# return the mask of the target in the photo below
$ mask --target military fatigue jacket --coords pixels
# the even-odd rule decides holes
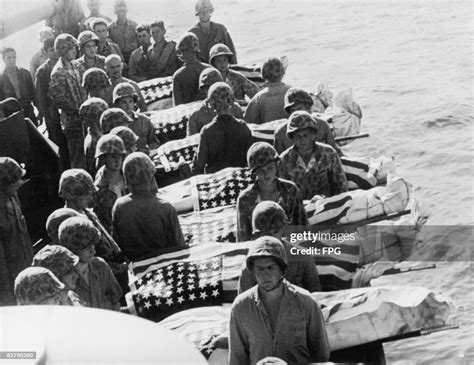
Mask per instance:
[[[115,54],[119,55],[123,62],[124,58],[124,57],[120,48],[117,44],[109,40],[107,40],[107,41],[103,43],[99,43],[98,50],[98,54],[105,57],[109,56],[111,54]]]
[[[203,127],[211,122],[216,117],[216,113],[214,109],[210,106],[206,99],[202,101],[201,105],[190,115],[187,126],[187,136],[190,136],[199,133]],[[243,111],[237,103],[234,104],[230,112],[234,118],[242,119],[243,115]]]
[[[234,93],[234,97],[238,100],[245,100],[246,94],[249,98],[249,99],[253,98],[256,93],[260,91],[260,88],[254,83],[245,77],[245,76],[238,72],[230,69],[228,69],[225,76],[224,80],[232,89]]]
[[[25,219],[22,213],[19,200],[17,196],[7,196],[0,192],[0,304],[7,305],[15,305],[14,292],[14,281],[19,272],[31,265],[33,254],[33,250],[32,245],[27,228]]]
[[[276,178],[276,182],[279,196],[276,202],[282,207],[286,214],[290,225],[307,225],[308,221],[304,207],[301,192],[293,182],[284,179]],[[252,214],[254,209],[262,200],[260,196],[258,181],[251,185],[241,192],[237,201],[237,241],[240,242],[250,240],[252,236]]]
[[[199,85],[199,76],[203,70],[211,66],[195,60],[194,62],[186,63],[173,74],[173,101],[175,106],[188,103],[195,101],[200,100]]]
[[[325,362],[329,359],[330,349],[326,332],[324,319],[318,304],[307,291],[283,280],[283,290],[277,322],[273,332],[270,323],[270,318],[261,298],[258,284],[241,294],[234,300],[230,318],[229,365],[238,365],[255,364],[266,357],[271,356],[279,358],[290,364],[306,364],[314,362]]]
[[[120,307],[120,299],[122,295],[122,290],[118,282],[109,266],[102,258],[94,257],[92,261],[88,266],[88,282],[80,275],[75,289],[74,291],[86,302],[89,307],[119,311]]]
[[[252,98],[247,107],[244,117],[245,120],[249,123],[261,124],[279,119],[286,118],[287,114],[284,108],[284,96],[290,87],[290,86],[279,81],[278,83],[270,84],[265,88],[260,91]]]
[[[310,199],[316,195],[320,195],[328,197],[339,194],[348,190],[347,180],[340,160],[335,150],[331,146],[316,142],[314,147],[313,154],[307,165],[296,150],[295,145],[282,153],[279,168],[279,176],[294,182],[302,192],[304,199]]]
[[[152,62],[152,78],[164,77],[173,75],[175,71],[179,68],[181,64],[178,59],[176,51],[176,43],[173,41],[168,41],[164,41],[159,43],[155,43],[150,46],[148,51]]]
[[[136,34],[136,28],[138,24],[134,20],[127,19],[124,24],[120,24],[115,21],[111,23],[108,29],[110,38],[113,42],[117,43],[125,58],[125,62],[128,62],[130,55],[133,50],[137,49],[139,45],[138,40]]]
[[[48,94],[52,102],[57,108],[61,110],[61,122],[64,129],[78,131],[82,130],[82,120],[78,113],[80,107],[86,99],[86,92],[81,86],[81,76],[84,72],[82,66],[74,62],[70,62],[70,67],[67,67],[61,57],[52,70]]]
[[[330,127],[328,123],[323,120],[319,118],[316,120],[317,126],[316,141],[329,145],[335,149],[339,156],[344,155],[337,145],[335,141]],[[275,132],[274,146],[279,154],[283,153],[286,149],[290,148],[294,144],[291,140],[286,134],[287,130],[287,123],[283,123]]]
[[[48,60],[48,55],[44,49],[42,48],[36,53],[35,53],[30,62],[30,73],[33,80],[34,80],[37,69],[44,63]]]
[[[209,51],[215,44],[222,43],[228,46],[230,50],[233,54],[230,61],[231,64],[237,64],[237,55],[232,39],[225,26],[214,22],[210,22],[210,29],[209,33],[205,32],[202,26],[198,23],[192,28],[188,31],[194,33],[198,37],[200,50],[199,54],[199,58],[202,62],[209,63]]]
[[[74,61],[72,61],[78,64],[82,67],[84,71],[94,67],[104,70],[105,70],[105,57],[100,55],[96,55],[94,58],[94,62],[92,65],[88,65],[84,55]]]
[[[146,47],[146,51],[144,51],[144,47],[140,45],[140,47],[133,51],[131,54],[129,61],[128,77],[134,81],[139,82],[153,78],[152,77],[152,61],[148,51],[148,47]]]
[[[127,126],[138,136],[137,146],[137,150],[148,154],[151,149],[155,149],[159,147],[160,143],[157,138],[155,129],[149,118],[145,115],[140,113],[134,112],[132,119],[134,120]]]

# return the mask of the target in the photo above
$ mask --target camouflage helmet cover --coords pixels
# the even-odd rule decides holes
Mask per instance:
[[[286,214],[282,207],[278,203],[271,201],[261,201],[254,209],[252,215],[252,224],[253,234],[270,234],[283,228],[288,224],[288,219]]]
[[[199,77],[199,87],[200,89],[204,87],[209,87],[217,82],[221,82],[223,81],[221,73],[216,69],[212,67],[208,67],[202,71]]]
[[[139,138],[130,128],[124,126],[120,126],[112,129],[109,133],[115,135],[116,135],[121,138],[124,144],[126,150],[129,151],[137,142]]]
[[[57,36],[54,43],[54,46],[56,54],[60,57],[64,56],[68,50],[72,48],[77,46],[78,43],[76,39],[72,35],[65,33],[64,33]]]
[[[100,126],[103,133],[106,134],[110,132],[114,128],[120,126],[126,126],[133,121],[129,115],[126,112],[119,108],[110,108],[103,112],[100,118]]]
[[[82,169],[70,169],[63,172],[60,179],[59,186],[59,196],[66,200],[74,199],[78,197],[90,194],[96,192],[97,190],[93,182],[91,175],[86,171]]]
[[[0,187],[6,186],[18,181],[25,175],[26,171],[22,168],[20,166],[15,160],[9,157],[0,157]]]
[[[59,227],[59,243],[77,255],[84,249],[92,244],[96,244],[100,238],[100,234],[97,228],[92,223],[90,220],[84,217],[72,217],[65,220]]]
[[[78,39],[79,47],[82,51],[83,46],[87,43],[91,41],[95,41],[96,45],[98,45],[99,39],[97,35],[93,32],[89,30],[85,30],[78,35]]]
[[[284,107],[286,112],[289,113],[289,109],[293,106],[301,103],[306,104],[310,107],[312,106],[314,102],[310,94],[306,91],[302,89],[298,88],[289,88],[285,94],[284,99]]]
[[[46,227],[47,233],[50,238],[53,242],[58,242],[58,229],[61,223],[68,218],[78,216],[82,216],[78,212],[70,208],[59,208],[49,215],[46,222]]]
[[[47,245],[40,250],[33,258],[32,266],[37,266],[46,268],[53,272],[61,281],[63,278],[72,272],[79,261],[79,257],[73,253],[65,247],[58,245]]]
[[[287,261],[285,249],[283,245],[280,240],[274,237],[270,236],[262,236],[256,240],[251,244],[247,255],[246,262],[246,266],[249,271],[252,271],[255,259],[262,258],[273,258],[283,272],[287,267]]]
[[[49,270],[43,267],[28,267],[19,273],[15,280],[14,287],[14,292],[19,305],[30,305],[41,304],[43,301],[56,295],[60,292],[65,289],[65,285]]]
[[[121,154],[126,154],[124,143],[121,138],[115,135],[111,134],[106,134],[101,136],[97,143],[96,147],[95,158],[97,158],[105,154],[114,154],[112,153]]]
[[[266,142],[255,142],[249,149],[247,153],[247,162],[250,169],[254,172],[260,168],[263,167],[272,162],[278,161],[279,157],[277,152],[272,145]]]
[[[208,98],[207,96],[208,101],[212,108],[217,111],[221,110],[225,110],[232,106],[234,102],[234,97],[233,92],[231,88],[227,83],[223,82],[217,82],[211,86],[208,92]]]
[[[199,52],[199,41],[197,37],[194,33],[188,32],[182,35],[178,41],[176,46],[176,50],[182,52],[190,51],[191,52]]]
[[[107,88],[111,86],[111,83],[106,72],[99,68],[94,67],[87,70],[83,75],[83,80],[82,87],[89,91],[95,91]]]
[[[117,101],[118,101],[122,98],[128,97],[132,97],[136,103],[138,99],[138,95],[135,89],[131,83],[127,82],[121,82],[114,87],[113,94],[113,104],[115,105]]]
[[[128,185],[137,185],[142,184],[149,181],[155,176],[156,168],[149,156],[141,152],[134,152],[125,158],[123,165],[123,171],[126,181]]]
[[[275,82],[280,81],[283,77],[285,73],[285,68],[281,60],[277,58],[274,57],[267,59],[264,63],[262,67],[261,74],[262,78],[270,82]]]
[[[304,111],[296,111],[291,114],[287,126],[287,135],[290,139],[293,134],[297,131],[309,128],[314,130],[316,133],[317,129],[317,122],[308,112]]]
[[[228,56],[230,63],[230,57],[234,56],[233,55],[228,46],[224,44],[220,43],[213,45],[209,52],[209,61],[212,66],[213,64],[213,60],[214,58],[219,56],[224,55]]]
[[[99,123],[100,118],[103,112],[108,109],[108,105],[103,99],[95,97],[91,97],[86,100],[81,106],[79,110],[79,114],[82,119],[89,125],[93,123]]]

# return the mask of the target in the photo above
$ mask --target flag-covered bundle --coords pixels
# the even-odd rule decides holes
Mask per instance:
[[[149,110],[155,110],[164,109],[164,107],[160,107],[159,108],[160,104],[168,106],[166,107],[172,106],[172,76],[157,78],[151,80],[147,80],[139,83],[139,86]]]
[[[199,244],[211,242],[236,242],[236,211],[234,206],[226,206],[187,214],[179,215],[179,222],[184,235],[188,243],[193,244]]]
[[[450,306],[446,299],[425,288],[409,286],[387,286],[385,287],[364,288],[322,293],[312,293],[313,298],[320,304],[325,322],[330,348],[334,351],[410,333],[423,329],[445,325],[450,311]],[[175,331],[197,347],[202,343],[206,342],[210,336],[225,333],[228,329],[231,305],[214,307],[197,308],[174,314],[159,323],[165,327]]]
[[[169,141],[182,139],[186,137],[187,124],[190,116],[196,109],[200,103],[199,101],[180,105],[168,109],[148,112],[147,114],[150,118],[153,125],[156,131],[157,138],[159,139],[162,144]]]
[[[191,163],[197,151],[199,140],[199,133],[182,139],[170,141],[162,145],[158,148],[157,153],[154,158],[155,163],[158,163],[164,167],[166,171],[173,171],[178,169],[179,163],[183,161],[189,163]]]
[[[249,247],[249,242],[233,243],[212,243],[178,249],[176,251],[160,255],[154,258],[129,264],[129,281],[130,291],[127,295],[127,303],[131,312],[139,316],[153,320],[159,320],[173,313],[192,307],[208,305],[215,305],[216,302],[231,301],[236,296],[238,278]]]
[[[354,223],[386,214],[394,213],[403,211],[408,205],[411,193],[411,187],[405,180],[397,176],[389,174],[386,188],[382,186],[373,188],[369,190],[356,190],[340,194],[332,197],[316,200],[305,205],[310,225],[325,225]]]

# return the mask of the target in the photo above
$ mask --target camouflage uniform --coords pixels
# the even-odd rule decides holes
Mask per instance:
[[[225,76],[224,81],[230,85],[234,92],[235,98],[238,100],[245,100],[246,94],[250,99],[254,97],[260,90],[258,86],[240,73],[234,70],[228,69]]]
[[[118,310],[120,306],[119,302],[122,295],[122,290],[110,268],[104,260],[95,256],[87,266],[86,277],[80,274],[76,287],[76,291],[86,302],[90,307],[113,310]],[[68,248],[73,252],[77,254],[83,249],[98,242],[100,236],[98,231],[88,219],[79,217],[73,217],[63,222],[59,228],[59,234],[60,244]]]
[[[126,157],[123,165],[123,169],[127,184],[132,193],[117,199],[112,212],[113,234],[123,251],[132,261],[145,257],[150,257],[159,253],[161,249],[185,245],[176,210],[170,203],[159,198],[149,190],[137,189],[142,184],[152,181],[156,170],[154,164],[148,156],[140,152],[135,152]]]
[[[97,170],[95,162],[95,150],[97,142],[100,137],[100,118],[104,111],[108,109],[107,103],[103,100],[99,98],[88,98],[81,106],[79,112],[80,116],[87,127],[87,134],[84,141],[85,165],[85,169],[94,177]]]
[[[294,225],[307,225],[308,221],[304,207],[301,193],[294,183],[283,179],[275,178],[275,182],[277,186],[278,194],[277,203],[284,209],[288,223]],[[250,240],[252,236],[252,224],[251,219],[253,210],[262,199],[257,178],[257,181],[240,193],[237,202],[237,241],[243,241]],[[248,164],[254,173],[260,168],[279,160],[278,155],[271,145],[265,142],[257,142],[250,147],[247,156]]]
[[[211,66],[205,63],[202,63],[197,60],[191,62],[187,62],[173,74],[173,100],[175,107],[176,105],[185,104],[202,99],[199,92],[199,78],[202,71]],[[198,53],[199,51],[199,42],[196,36],[192,33],[185,33],[180,39],[176,47],[178,52],[186,52],[186,51]]]
[[[347,181],[340,159],[335,150],[331,147],[327,145],[315,142],[312,155],[310,161],[306,164],[298,153],[295,146],[288,149],[281,156],[281,162],[279,168],[279,176],[292,181],[299,187],[303,194],[303,199],[310,199],[316,195],[322,195],[328,197],[339,194],[348,190]],[[302,111],[298,111],[291,114],[287,129],[288,136],[299,130],[310,128],[316,130],[316,123],[309,113]]]
[[[281,81],[285,73],[284,67],[281,61],[276,58],[270,58],[263,64],[261,74],[263,79],[268,81],[269,83],[267,87],[260,91],[252,98],[247,107],[244,118],[248,123],[262,124],[268,122],[283,118],[285,118],[287,114],[284,108],[284,98],[285,94],[290,87]]]
[[[54,104],[61,112],[61,123],[67,140],[71,167],[76,168],[84,167],[85,161],[83,150],[83,145],[84,141],[82,121],[79,115],[79,108],[86,98],[85,90],[81,86],[81,76],[84,72],[83,67],[73,62],[67,66],[61,57],[54,67],[51,76],[49,91],[49,96]],[[76,47],[77,41],[72,36],[65,34],[57,37],[55,43],[55,48],[58,55],[62,56],[72,47]]]
[[[100,120],[100,127],[103,134],[107,134],[114,128],[122,126],[126,127],[133,121],[122,109],[118,108],[110,108],[102,113]]]
[[[110,55],[113,54],[119,55],[121,59],[124,60],[124,57],[120,48],[117,44],[109,40],[106,41],[102,43],[99,42],[98,49],[98,55],[105,57],[105,58]]]
[[[242,167],[246,166],[246,153],[252,142],[252,136],[250,130],[244,121],[238,120],[228,114],[217,115],[211,124],[205,125],[201,131],[198,149],[193,162],[193,172],[198,173],[204,172],[209,173],[215,172],[227,167]],[[234,104],[233,92],[225,82],[218,82],[211,86],[208,95],[208,101],[211,106],[218,114],[223,111],[228,110],[230,106]]]
[[[309,93],[304,90],[296,88],[290,88],[285,95],[285,109],[288,114],[290,114],[290,108],[295,105],[302,104],[305,106],[305,110],[309,111],[314,103]],[[337,145],[335,141],[330,127],[327,122],[313,115],[317,125],[317,130],[316,141],[332,146],[337,151],[339,156],[342,156],[342,152]],[[281,153],[293,145],[293,143],[287,135],[286,133],[287,129],[287,123],[283,123],[275,132],[274,146],[278,153]]]
[[[40,304],[44,301],[55,296],[65,289],[65,285],[49,270],[43,267],[28,267],[19,273],[15,280],[15,295],[17,299],[18,305],[36,305]]]
[[[121,138],[124,144],[126,152],[126,156],[133,152],[137,152],[137,146],[138,136],[129,128],[124,126],[120,126],[112,129],[109,133],[115,135],[116,135]]]
[[[189,117],[187,128],[187,136],[199,133],[204,125],[208,124],[216,117],[216,113],[206,98]],[[220,72],[213,68],[206,68],[201,73],[199,80],[199,86],[200,90],[204,90],[217,82],[223,81]],[[231,115],[240,120],[243,116],[242,110],[238,104],[234,102],[231,111]]]
[[[14,160],[8,157],[0,157],[0,304],[7,305],[11,305],[15,303],[13,292],[13,285],[15,278],[20,271],[30,265],[33,254],[32,245],[27,228],[25,219],[21,210],[20,202],[17,196],[9,196],[4,191],[5,187],[16,182],[26,173]]]
[[[69,208],[59,208],[49,215],[46,222],[46,230],[52,244],[56,245],[59,243],[58,232],[59,225],[65,220],[72,217],[81,216],[81,214],[74,210]]]
[[[112,230],[112,209],[116,200],[127,193],[125,179],[120,171],[120,180],[113,182],[108,180],[106,173],[106,166],[104,165],[99,169],[95,178],[95,184],[98,190],[96,197],[96,204],[94,210],[100,220],[110,233]],[[124,155],[126,153],[124,144],[120,137],[110,134],[108,134],[101,137],[97,145],[95,157],[96,159],[108,153],[116,153]]]
[[[94,58],[94,62],[90,65],[85,58],[85,56],[84,55],[74,61],[77,65],[85,70],[87,70],[93,68],[98,68],[104,70],[105,70],[105,57],[100,55],[95,55]]]

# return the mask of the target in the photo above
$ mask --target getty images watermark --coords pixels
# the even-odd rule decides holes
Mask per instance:
[[[0,351],[0,359],[7,359],[12,360],[16,359],[20,360],[29,359],[36,359],[36,352],[34,351]]]
[[[304,231],[296,233],[294,232],[289,234],[289,240],[291,244],[306,242],[308,245],[298,246],[294,246],[290,248],[290,254],[293,256],[338,256],[344,253],[343,252],[341,245],[350,241],[356,241],[356,232],[347,233],[349,232],[320,232]],[[331,245],[327,245],[330,241]],[[324,241],[327,244],[323,244]]]

